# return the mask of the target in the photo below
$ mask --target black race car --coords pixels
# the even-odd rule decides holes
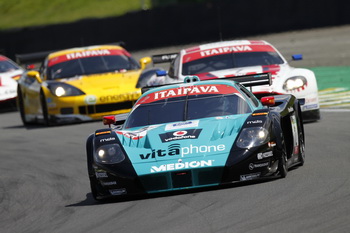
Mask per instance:
[[[304,164],[305,154],[305,142],[303,125],[301,117],[301,102],[292,95],[280,95],[264,97],[259,101],[246,87],[271,83],[271,74],[259,74],[232,78],[201,81],[195,76],[188,76],[183,84],[168,85],[147,90],[138,100],[122,126],[115,125],[119,118],[115,116],[104,116],[104,124],[110,124],[109,128],[97,130],[88,137],[86,146],[87,152],[88,171],[92,193],[95,199],[154,193],[205,187],[269,177],[285,177],[290,167]]]

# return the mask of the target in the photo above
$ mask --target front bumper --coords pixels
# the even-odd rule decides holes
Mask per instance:
[[[94,174],[91,175],[90,179],[95,179],[99,190],[99,195],[103,198],[140,195],[168,192],[183,190],[203,188],[233,183],[253,180],[267,177],[271,177],[277,174],[278,164],[277,156],[271,151],[258,154],[253,153],[250,157],[232,165],[228,163],[224,166],[220,166],[188,169],[175,170],[163,172],[152,173],[140,176],[135,173],[124,173],[116,172],[117,170],[95,164],[94,167]],[[259,158],[264,154],[266,158]],[[132,168],[127,170],[134,170]]]
[[[82,121],[100,120],[103,116],[108,115],[113,115],[125,113],[129,112],[140,95],[139,91],[135,92],[129,94],[131,95],[125,95],[125,98],[119,99],[113,102],[112,98],[107,101],[101,101],[102,98],[93,97],[84,95],[80,96],[76,96],[62,97],[59,98],[51,95],[47,95],[46,100],[47,109],[49,121],[55,123],[64,123]]]

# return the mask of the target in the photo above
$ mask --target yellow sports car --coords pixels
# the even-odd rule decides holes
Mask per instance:
[[[56,52],[49,54],[44,61],[38,71],[31,70],[25,73],[18,82],[17,94],[18,106],[21,116],[24,125],[35,122],[50,125],[81,121],[88,121],[102,119],[102,116],[125,113],[129,112],[135,102],[141,94],[140,88],[136,87],[141,73],[151,61],[150,57],[141,58],[138,64],[125,49],[119,46],[113,45],[102,45],[69,49]]]

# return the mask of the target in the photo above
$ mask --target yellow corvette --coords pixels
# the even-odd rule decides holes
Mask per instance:
[[[18,82],[17,95],[18,107],[24,125],[35,122],[50,125],[81,121],[88,121],[101,119],[105,115],[111,115],[125,113],[129,112],[135,102],[141,94],[141,90],[137,86],[141,72],[145,69],[146,65],[152,61],[150,57],[141,58],[138,64],[125,49],[119,46],[113,45],[102,45],[69,49],[56,52],[49,54],[44,61],[38,71],[29,71],[24,74]]]

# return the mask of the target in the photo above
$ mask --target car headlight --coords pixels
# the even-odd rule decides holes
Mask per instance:
[[[291,91],[296,90],[300,88],[304,88],[307,84],[307,81],[305,77],[301,76],[297,76],[289,78],[284,82],[283,87],[283,89],[287,91]]]
[[[96,162],[104,164],[114,164],[122,162],[125,158],[125,156],[119,144],[107,144],[109,145],[105,145],[101,146],[95,151],[94,158]]]
[[[74,86],[64,83],[51,83],[47,85],[52,94],[58,97],[69,96],[75,96],[82,95],[86,94]]]
[[[236,143],[238,147],[243,148],[248,148],[259,146],[264,144],[268,142],[270,138],[268,130],[262,127],[253,127],[249,128],[244,128],[240,134],[238,138]]]

